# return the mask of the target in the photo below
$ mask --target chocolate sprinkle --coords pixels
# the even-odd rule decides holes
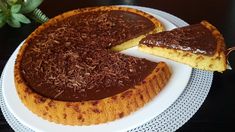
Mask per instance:
[[[127,40],[134,38],[139,35],[151,31],[154,27],[152,22],[141,16],[133,13],[122,11],[98,11],[94,12],[84,13],[69,17],[64,20],[58,22],[45,29],[32,39],[28,40],[29,44],[24,53],[21,65],[21,73],[26,83],[37,93],[46,97],[58,100],[67,101],[82,101],[102,99],[124,91],[139,83],[154,69],[157,64],[143,59],[136,58],[118,53],[110,50],[110,47],[117,45]]]

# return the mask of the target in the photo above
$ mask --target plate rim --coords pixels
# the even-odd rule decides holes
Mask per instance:
[[[145,8],[147,7],[142,7],[138,6],[138,8]],[[161,11],[159,10],[153,9],[153,10],[157,11]],[[163,17],[163,18],[167,20],[168,22],[169,20]],[[5,70],[5,66],[3,71],[4,73]],[[22,45],[20,45],[16,48],[18,48]],[[191,71],[190,76],[192,73],[192,68]],[[137,7],[135,6],[129,6],[132,7]],[[161,17],[162,17],[161,15],[157,14],[158,15]],[[8,62],[10,59],[6,62],[8,63]],[[175,101],[171,104],[172,105]],[[186,81],[189,82],[189,81],[190,80]],[[168,105],[167,109],[169,107]],[[149,9],[151,9],[150,7]],[[165,13],[165,12],[164,11],[164,13]],[[170,22],[171,22],[171,21],[170,20]],[[3,73],[2,72],[2,74],[3,74]],[[189,77],[189,79],[190,79],[190,78]],[[182,95],[182,92],[181,93]],[[158,116],[158,115],[157,114],[157,116]]]

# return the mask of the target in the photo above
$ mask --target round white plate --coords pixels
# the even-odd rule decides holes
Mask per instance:
[[[160,94],[155,97],[152,101],[145,106],[139,110],[128,116],[118,120],[111,122],[98,125],[86,126],[67,126],[53,123],[45,120],[37,116],[28,110],[22,103],[17,95],[14,83],[14,74],[13,72],[15,59],[18,52],[20,45],[12,55],[6,65],[4,69],[2,80],[2,92],[6,105],[9,110],[22,124],[31,129],[37,131],[82,131],[98,131],[96,130],[103,131],[125,131],[139,126],[143,124],[157,116],[169,107],[181,94],[185,88],[189,81],[192,70],[193,69],[185,65],[181,64],[165,59],[160,58],[140,52],[135,47],[122,52],[122,53],[134,56],[148,59],[154,61],[165,61],[171,68],[173,72],[170,80],[166,87],[162,90]],[[164,14],[159,11],[147,8],[138,7],[134,7],[152,14],[158,18],[165,26],[167,30],[177,27],[169,21],[163,18]],[[180,27],[185,25],[181,24]]]

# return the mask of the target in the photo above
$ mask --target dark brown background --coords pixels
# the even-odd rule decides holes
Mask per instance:
[[[172,14],[182,19],[191,24],[200,22],[202,20],[207,20],[217,27],[221,32],[224,36],[228,48],[229,47],[235,46],[235,1],[231,0],[159,0],[118,0],[55,0],[45,0],[41,6],[39,7],[47,16],[52,17],[66,11],[79,8],[86,7],[104,5],[109,5],[126,4],[143,6],[158,9]],[[197,113],[183,126],[178,130],[179,132],[184,131],[206,132],[211,131],[234,131],[235,115],[235,72],[227,70],[223,74],[215,72],[214,77],[213,83],[211,89],[207,98]],[[32,23],[27,25],[23,25],[23,27],[18,29],[14,29],[6,26],[0,29],[0,72],[2,71],[8,59],[17,46],[40,24]],[[6,122],[0,111],[0,131],[3,132],[13,131]],[[229,60],[233,68],[235,68],[235,52],[230,55]]]

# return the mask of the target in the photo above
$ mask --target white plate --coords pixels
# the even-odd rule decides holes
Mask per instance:
[[[103,132],[108,131],[106,132],[113,131],[125,131],[138,126],[150,120],[158,115],[168,108],[180,95],[188,83],[192,70],[193,69],[185,65],[181,64],[165,59],[146,54],[138,51],[136,47],[123,51],[123,53],[139,57],[148,59],[154,61],[165,61],[171,68],[173,72],[170,80],[166,87],[149,103],[139,110],[128,116],[118,120],[104,124],[88,126],[67,126],[53,123],[45,120],[37,116],[28,110],[22,103],[17,95],[14,83],[14,76],[13,71],[15,59],[18,52],[20,45],[12,55],[6,65],[5,68],[2,79],[2,91],[4,99],[9,110],[21,123],[30,128],[36,131],[55,131],[59,132],[70,131],[96,131],[98,130]],[[159,16],[160,12],[153,10],[148,10],[148,12],[152,14],[160,20],[165,26],[167,30],[175,28],[174,24]],[[145,8],[141,8],[141,10],[146,11]]]

